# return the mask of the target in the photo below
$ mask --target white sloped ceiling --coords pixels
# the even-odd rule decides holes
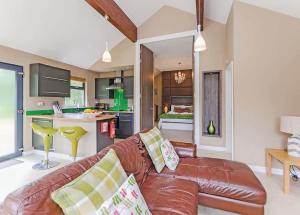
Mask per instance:
[[[99,14],[83,0],[0,0],[0,45],[6,46],[45,57],[84,68],[88,68],[96,62],[100,58],[105,48],[105,41],[109,41],[110,49],[120,42],[124,37],[115,27],[105,21],[103,17]],[[149,18],[163,6],[168,5],[195,14],[195,0],[115,0],[117,4],[121,7],[138,27]],[[233,0],[206,0],[205,16],[219,22],[225,23]]]

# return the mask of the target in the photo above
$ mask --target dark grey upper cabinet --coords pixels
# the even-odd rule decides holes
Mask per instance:
[[[70,79],[71,75],[69,70],[67,70],[46,65],[42,64],[31,64],[30,67],[30,96],[53,97],[70,97]]]
[[[123,81],[124,91],[124,97],[129,98],[133,98],[134,94],[133,96],[134,89],[133,91],[134,87],[134,77],[132,76],[130,77],[124,77]]]
[[[98,78],[96,79],[95,80],[95,98],[100,99],[108,99],[109,97],[109,90],[105,89],[108,87],[109,87],[109,78]]]
[[[114,83],[114,78],[99,78],[95,79],[95,97],[98,99],[109,99],[109,98],[113,99],[114,97],[114,90],[108,90],[107,87],[108,87]],[[124,97],[127,98],[133,98],[133,90],[134,78],[132,77],[124,77],[123,79]]]

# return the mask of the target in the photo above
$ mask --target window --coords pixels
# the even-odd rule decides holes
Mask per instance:
[[[70,87],[70,96],[71,97],[65,98],[65,106],[72,107],[85,106],[85,81],[81,80],[82,81],[76,80],[71,80]]]

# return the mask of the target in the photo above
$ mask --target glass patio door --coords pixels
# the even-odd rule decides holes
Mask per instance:
[[[5,160],[19,156],[23,153],[21,151],[23,144],[23,80],[23,67],[18,66],[4,63],[0,63],[0,162]]]

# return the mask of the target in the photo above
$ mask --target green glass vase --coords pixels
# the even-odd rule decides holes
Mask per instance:
[[[207,127],[207,131],[209,135],[215,135],[216,130],[214,125],[213,122],[214,121],[209,121],[209,126]]]

